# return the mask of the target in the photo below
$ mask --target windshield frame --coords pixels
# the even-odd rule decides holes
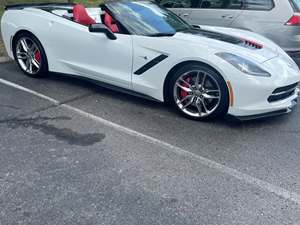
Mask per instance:
[[[169,33],[159,33],[145,34],[141,34],[132,31],[126,27],[126,24],[122,23],[122,18],[118,18],[120,17],[115,13],[114,14],[114,10],[111,5],[116,3],[114,2],[108,2],[99,6],[106,11],[110,13],[110,14],[114,19],[123,29],[122,28],[124,34],[134,35],[143,36],[154,37],[171,36],[175,35],[178,32],[184,31],[186,30],[193,29],[193,26],[188,23],[180,17],[178,16],[173,12],[159,5],[155,2],[154,1],[150,1],[144,0],[146,1],[126,0],[121,0],[117,2],[118,3],[120,3],[125,2],[123,3],[130,2],[143,2],[150,3],[155,5],[159,8],[166,12],[170,15],[174,17],[176,17],[177,20],[186,26],[186,28],[185,29],[175,30],[175,32],[173,33],[167,32]]]

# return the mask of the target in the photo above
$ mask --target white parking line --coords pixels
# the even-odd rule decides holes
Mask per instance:
[[[23,91],[34,95],[40,98],[47,100],[56,105],[60,105],[60,102],[50,97],[46,96],[42,94],[29,89],[19,85],[6,80],[0,78],[0,83],[4,84],[8,86],[10,86]]]
[[[121,125],[117,124],[105,119],[84,111],[74,107],[67,104],[60,103],[60,102],[52,98],[19,85],[6,80],[0,78],[0,83],[4,84],[11,87],[21,90],[36,96],[43,99],[47,100],[54,104],[58,106],[74,112],[82,116],[95,121],[119,131],[127,134],[141,139],[149,143],[155,144],[162,148],[182,156],[191,158],[204,165],[210,168],[212,168],[220,172],[234,177],[239,180],[252,185],[283,198],[294,202],[300,205],[300,195],[296,193],[289,191],[285,189],[262,180],[251,176],[232,168],[223,165],[219,163],[201,156],[197,155],[186,150],[168,143],[144,134],[131,129]]]

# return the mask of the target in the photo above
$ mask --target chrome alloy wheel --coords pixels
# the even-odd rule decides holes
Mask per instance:
[[[16,47],[16,56],[19,64],[24,71],[32,75],[36,74],[40,71],[41,65],[41,54],[39,49],[38,48],[36,43],[29,38],[27,37],[23,37],[18,40]]]
[[[178,107],[186,114],[193,117],[199,118],[203,118],[208,116],[212,114],[218,107],[220,103],[221,99],[221,90],[219,85],[215,78],[206,71],[198,70],[192,70],[181,75],[177,80],[174,87],[174,99]]]

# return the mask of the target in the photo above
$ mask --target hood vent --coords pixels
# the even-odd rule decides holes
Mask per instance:
[[[184,33],[188,33],[190,34],[208,38],[217,40],[237,45],[254,50],[263,48],[263,45],[258,43],[254,41],[243,38],[237,37],[227,34],[201,29],[192,29],[184,31]]]
[[[242,38],[243,42],[242,46],[252,49],[262,49],[263,47],[263,45],[258,43],[254,41],[243,39]]]

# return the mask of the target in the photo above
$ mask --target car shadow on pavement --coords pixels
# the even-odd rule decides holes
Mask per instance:
[[[56,82],[66,83],[70,83],[80,88],[88,89],[92,91],[96,94],[102,94],[100,95],[104,97],[106,96],[117,100],[126,102],[131,103],[136,105],[140,105],[144,107],[149,107],[157,109],[161,109],[165,108],[165,104],[157,101],[153,101],[146,98],[138,97],[137,96],[111,89],[107,87],[101,85],[101,83],[90,79],[78,77],[76,76],[63,74],[51,73],[45,78]]]
[[[247,121],[238,121],[227,117],[205,122],[194,121],[186,118],[176,112],[176,110],[164,103],[149,100],[106,88],[97,84],[93,81],[82,78],[62,74],[50,73],[46,78],[42,79],[43,85],[47,87],[47,82],[50,81],[51,85],[58,88],[68,88],[72,90],[68,94],[76,93],[76,90],[81,90],[83,93],[88,91],[95,95],[99,95],[101,98],[118,103],[127,104],[131,107],[142,109],[147,113],[154,113],[158,115],[162,115],[169,120],[176,120],[176,123],[185,123],[193,127],[199,125],[200,127],[208,123],[211,127],[220,128],[230,128],[235,129],[256,128],[258,129],[262,127],[283,124],[289,122],[292,116],[297,113],[297,109],[290,115],[284,115],[275,117],[259,119]],[[15,77],[10,79],[12,82],[16,82],[21,85],[20,81],[30,85],[28,86],[37,85],[40,81],[31,78],[27,78],[22,73],[18,71],[17,65],[14,63],[4,63],[4,69],[10,74],[14,74]],[[79,99],[73,98],[74,102]],[[47,92],[42,93],[47,95]]]
[[[166,114],[169,114],[169,116],[179,120],[185,121],[187,120],[191,122],[204,124],[207,123],[212,123],[216,126],[221,126],[230,127],[236,129],[250,127],[252,128],[256,127],[258,128],[263,126],[266,124],[270,125],[275,124],[288,122],[289,118],[289,114],[285,115],[257,119],[245,121],[238,120],[231,117],[219,118],[209,121],[198,121],[189,119],[184,117],[178,113],[171,107],[166,103],[159,102],[150,100],[132,95],[120,92],[104,87],[98,84],[94,81],[67,75],[62,75],[58,76],[54,73],[51,73],[47,78],[53,80],[56,82],[69,82],[81,88],[86,88],[95,92],[95,94],[100,94],[103,98],[107,97],[111,99],[129,103],[140,107],[147,108]],[[297,112],[292,112],[293,114]]]

